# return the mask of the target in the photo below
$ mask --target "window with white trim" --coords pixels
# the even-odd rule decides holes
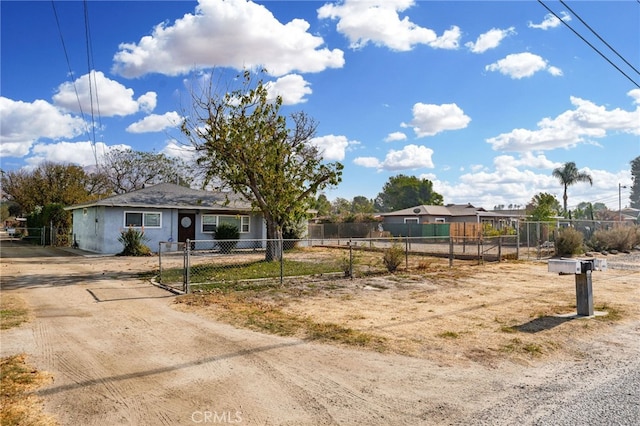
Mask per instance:
[[[222,215],[202,214],[202,233],[215,233],[217,226],[224,224],[229,224],[237,227],[240,233],[250,233],[250,217],[243,215]]]
[[[446,223],[446,219],[444,218],[435,218],[435,223]]]
[[[124,212],[124,227],[137,227],[160,228],[161,226],[161,222],[162,214],[159,212]]]
[[[419,223],[419,220],[420,219],[411,217],[412,218],[404,218],[404,222],[405,224],[414,223],[416,224]]]

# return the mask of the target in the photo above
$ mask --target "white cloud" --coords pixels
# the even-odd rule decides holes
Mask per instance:
[[[476,42],[469,42],[464,45],[474,53],[482,53],[490,49],[498,47],[503,39],[510,35],[516,34],[514,26],[507,29],[501,29],[493,28],[485,33],[481,34],[477,39]]]
[[[455,130],[465,128],[471,120],[455,103],[438,105],[432,104],[416,103],[413,107],[413,120],[409,123],[401,123],[401,127],[412,127],[418,137],[431,136],[447,130]]]
[[[162,115],[152,114],[143,118],[143,119],[130,125],[126,129],[126,131],[132,133],[143,133],[160,132],[168,128],[177,127],[181,124],[182,118],[177,112],[171,111]]]
[[[635,104],[640,104],[640,89],[633,89],[628,92],[627,91],[627,95],[633,98]]]
[[[388,134],[386,138],[384,140],[385,142],[389,142],[402,141],[407,139],[407,137],[405,133],[401,132],[394,132],[389,134]]]
[[[325,135],[327,136],[315,137],[308,142],[316,147],[317,147],[324,159],[328,161],[342,161],[345,157],[345,153],[348,147],[358,143],[355,141],[349,141],[345,136],[339,135]]]
[[[165,147],[161,152],[161,153],[173,158],[177,158],[182,160],[189,164],[195,162],[196,154],[195,147],[191,145],[187,145],[179,143],[176,139],[172,139],[167,142]]]
[[[549,66],[547,69],[547,70],[551,75],[556,76],[562,76],[563,74],[562,70],[554,66]]]
[[[608,131],[618,131],[640,135],[640,106],[633,111],[625,111],[618,108],[609,111],[603,106],[598,106],[592,102],[571,96],[570,100],[575,109],[566,111],[554,118],[545,118],[538,122],[538,129],[532,130],[519,128],[486,140],[495,150],[512,151],[547,150],[573,147],[580,143],[586,143],[591,138],[601,138],[606,136]],[[629,92],[630,97],[635,93]]]
[[[274,99],[278,96],[282,97],[283,105],[293,105],[306,102],[308,100],[304,97],[311,94],[313,90],[309,87],[309,83],[302,76],[295,74],[290,74],[277,79],[275,82],[268,82],[264,85],[268,91],[269,97],[270,99]]]
[[[35,166],[45,161],[60,163],[72,163],[83,167],[95,165],[97,160],[100,161],[104,154],[109,151],[115,149],[130,149],[129,145],[122,145],[108,146],[102,142],[97,142],[94,146],[90,141],[72,142],[61,141],[63,142],[45,144],[39,143],[34,146],[29,157],[24,161],[31,166]]]
[[[545,30],[557,27],[561,24],[561,20],[552,14],[546,14],[543,20],[540,24],[535,24],[529,20],[528,27],[531,28],[540,29]],[[571,16],[567,12],[564,11],[560,12],[562,21],[568,22],[571,21]]]
[[[554,162],[547,159],[545,155],[541,154],[535,155],[530,151],[526,151],[519,154],[519,159],[509,155],[502,155],[494,158],[494,165],[497,170],[503,170],[518,167],[523,167],[539,169],[545,169],[550,170],[561,166],[561,163]]]
[[[562,75],[562,71],[558,68],[553,66],[549,66],[546,60],[539,56],[528,52],[514,54],[510,54],[494,63],[486,66],[484,70],[491,71],[497,71],[514,79],[519,79],[531,76],[537,72],[542,70],[546,70],[554,76],[558,76]]]
[[[551,193],[562,203],[562,188],[557,179],[551,175],[552,170],[562,164],[550,161],[541,155],[535,156],[529,153],[524,153],[516,157],[503,155],[494,158],[493,166],[479,167],[471,172],[462,174],[456,182],[449,182],[427,177],[433,182],[434,190],[443,195],[445,203],[469,203],[490,209],[499,204],[505,205],[516,204],[522,207],[529,203],[533,196],[541,192]],[[613,172],[585,167],[580,170],[593,176],[593,186],[586,184],[580,184],[572,186],[569,191],[569,207],[572,208],[581,202],[588,201],[612,199],[611,194],[614,189],[612,183],[623,182],[630,182],[629,170]],[[615,201],[615,206],[609,206],[617,209],[617,195]]]
[[[195,69],[215,67],[232,67],[237,69],[265,67],[271,75],[283,75],[293,71],[306,72],[318,72],[328,68],[341,68],[344,64],[343,52],[338,49],[330,50],[324,46],[323,38],[308,33],[309,23],[301,19],[295,19],[285,24],[280,23],[266,7],[246,0],[200,0],[194,14],[186,14],[172,24],[162,23],[154,28],[152,34],[141,38],[138,43],[122,43],[114,57],[113,72],[126,77],[136,77],[149,73],[158,73],[174,76],[187,73]]]
[[[363,47],[370,43],[398,51],[408,51],[418,44],[425,44],[434,48],[457,49],[461,35],[458,27],[453,26],[439,37],[434,30],[422,27],[410,21],[407,16],[400,18],[398,12],[402,12],[415,4],[414,0],[371,0],[367,1],[351,0],[346,0],[342,3],[336,4],[327,3],[318,9],[318,19],[338,19],[337,30],[349,39],[351,48],[358,49]]]
[[[383,170],[391,170],[391,171],[434,167],[432,160],[433,150],[424,146],[419,146],[411,144],[406,146],[401,150],[390,150],[382,162],[373,157],[360,157],[355,159],[354,163],[361,166],[371,168],[377,168]]]
[[[73,82],[66,82],[60,85],[57,92],[53,97],[54,104],[72,112],[78,113],[82,110],[86,114],[90,114],[93,108],[94,113],[105,117],[130,115],[140,111],[150,112],[156,107],[156,92],[148,92],[140,96],[137,100],[133,98],[134,94],[133,90],[124,86],[117,81],[109,79],[100,71],[91,71],[91,78],[88,73],[80,77]]]
[[[27,154],[34,142],[42,138],[52,139],[71,138],[82,134],[87,128],[86,123],[80,118],[61,112],[58,108],[43,100],[36,100],[31,103],[0,97],[0,157],[10,156],[15,157],[20,157]]]
[[[360,166],[368,168],[380,168],[381,163],[380,162],[377,158],[373,157],[358,157],[353,160],[353,163]]]

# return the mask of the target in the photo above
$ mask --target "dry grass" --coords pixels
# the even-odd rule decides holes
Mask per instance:
[[[176,303],[189,307],[197,307],[202,308],[214,306],[221,309],[209,312],[216,312],[216,317],[234,325],[246,327],[257,331],[286,336],[296,336],[310,340],[339,343],[369,348],[380,351],[384,351],[386,347],[384,338],[329,322],[318,322],[307,316],[299,315],[284,311],[274,303],[261,301],[251,297],[246,294],[230,292],[211,292],[213,293],[184,295],[176,299]]]
[[[29,320],[29,313],[28,308],[24,300],[17,295],[4,292],[0,298],[0,329],[4,330],[18,326]]]
[[[26,363],[24,353],[0,359],[0,379],[2,392],[0,394],[0,422],[3,426],[18,425],[56,425],[55,420],[41,412],[41,400],[33,394],[34,390],[49,382],[52,377],[33,368]]]
[[[230,288],[226,291],[185,296],[177,300],[185,308],[198,310],[219,320],[261,331],[353,345],[433,360],[442,365],[456,365],[471,362],[494,366],[506,360],[521,363],[535,362],[550,357],[581,357],[578,344],[606,332],[619,323],[640,319],[640,315],[628,294],[637,294],[639,273],[613,270],[594,274],[594,297],[596,311],[606,311],[608,315],[595,319],[572,319],[565,316],[575,312],[575,285],[573,277],[548,273],[546,263],[516,261],[480,265],[460,262],[453,268],[449,268],[447,259],[425,258],[418,260],[407,269],[404,263],[395,274],[377,274],[354,279],[336,278],[319,281],[294,281],[265,290],[251,291]],[[361,264],[369,261],[365,253],[360,260]]]
[[[27,364],[25,354],[18,354],[0,359],[0,422],[1,426],[22,425],[40,425],[45,426],[57,424],[52,418],[42,413],[40,399],[33,394],[34,390],[49,382],[51,378],[48,374],[38,371]],[[0,300],[0,329],[5,330],[18,326],[30,320],[30,313],[24,300],[19,295],[4,292]]]

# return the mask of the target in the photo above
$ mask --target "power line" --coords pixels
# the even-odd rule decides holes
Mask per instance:
[[[565,6],[568,10],[576,16],[582,24],[586,26],[591,32],[611,50],[622,60],[632,69],[638,74],[640,75],[640,71],[639,71],[630,63],[615,49],[610,45],[594,30],[590,26],[573,10],[562,0],[559,0],[561,4]],[[640,0],[639,1],[640,4]]]
[[[56,23],[58,31],[61,41],[65,57],[69,71],[69,75],[71,76],[73,86],[82,119],[86,122],[82,106],[76,84],[73,78],[73,72],[71,67],[69,58],[61,28],[57,12],[54,1],[52,0],[51,2]]]
[[[635,81],[616,65],[586,39],[570,26],[567,22],[563,20],[541,0],[537,0],[541,5],[561,22],[566,26],[577,36],[582,40],[595,51],[611,65],[623,75],[637,87],[640,88],[640,84]]]
[[[93,84],[95,85],[96,99],[96,104],[99,108],[97,90],[97,83],[95,77],[95,72],[92,70],[93,60],[92,50],[88,11],[88,4],[86,0],[84,0],[83,3],[85,30],[85,36],[87,60],[89,85],[89,91],[90,105],[92,129],[92,148],[96,165],[98,167],[98,162],[96,148],[96,140],[95,127],[96,129],[95,116],[93,106],[93,93],[94,89],[92,83],[92,74],[94,75],[93,80]],[[99,113],[99,109],[98,107],[98,115]]]

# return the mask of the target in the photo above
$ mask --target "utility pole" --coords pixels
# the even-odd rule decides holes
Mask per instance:
[[[624,188],[625,188],[626,190],[627,186],[621,185],[619,182],[619,221],[622,222],[621,202],[621,189]]]

